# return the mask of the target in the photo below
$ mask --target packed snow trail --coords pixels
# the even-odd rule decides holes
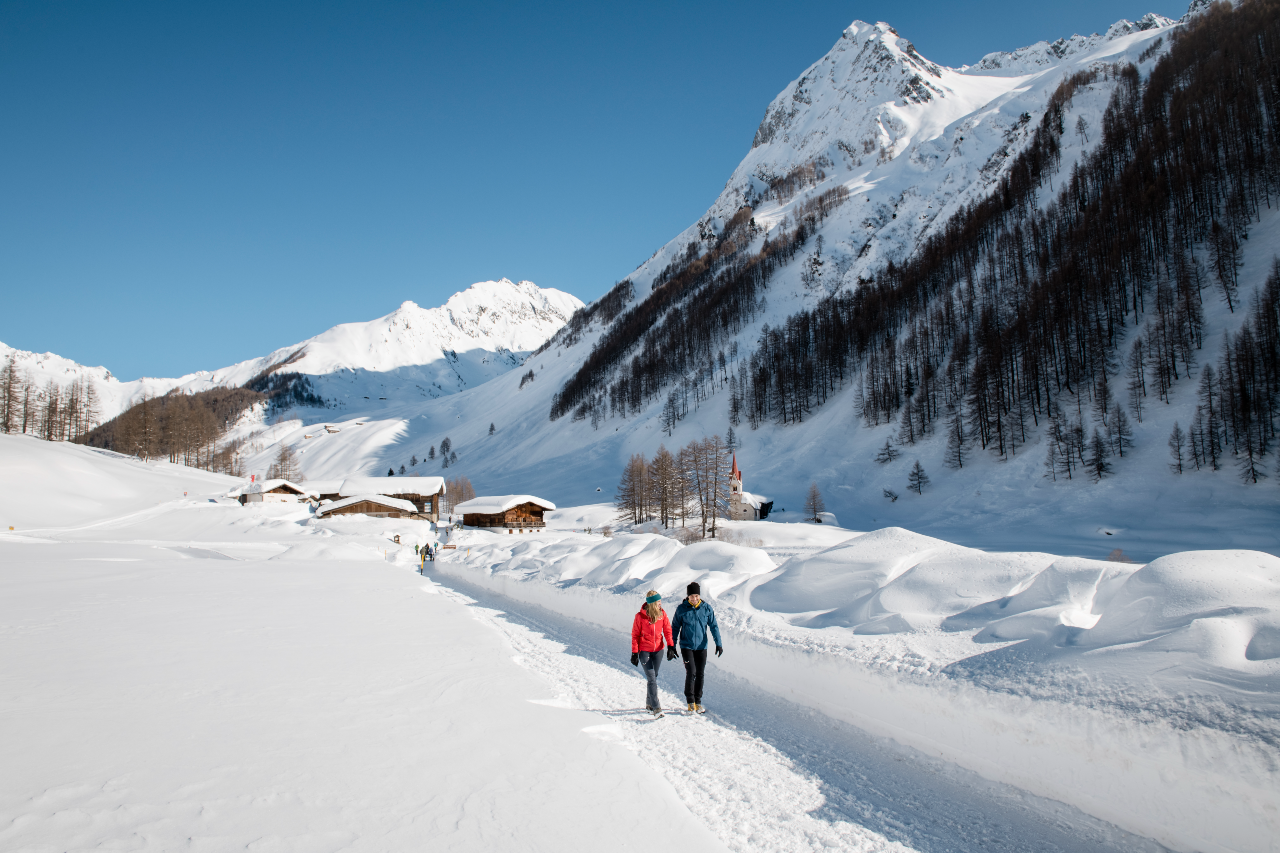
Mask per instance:
[[[1037,851],[1161,851],[1167,848],[1088,816],[1076,809],[1002,785],[790,703],[709,666],[704,717],[688,717],[683,711],[683,668],[678,660],[665,662],[660,673],[665,718],[655,720],[643,708],[644,678],[629,667],[627,637],[484,589],[451,576],[434,575],[428,563],[428,574],[442,593],[467,606],[477,618],[503,634],[516,651],[515,661],[550,682],[562,708],[595,711],[608,721],[585,729],[590,735],[617,742],[636,753],[671,784],[684,804],[734,851],[800,851],[821,850],[1022,853]]]

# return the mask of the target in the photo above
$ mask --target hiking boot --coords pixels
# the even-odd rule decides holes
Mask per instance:
[[[688,713],[692,715],[693,714],[697,713],[697,705],[691,702],[687,706]]]
[[[697,714],[701,714],[705,713],[705,708],[699,704],[696,703],[692,706]]]

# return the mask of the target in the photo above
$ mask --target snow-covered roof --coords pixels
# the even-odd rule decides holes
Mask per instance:
[[[386,495],[409,494],[431,495],[443,493],[445,486],[444,478],[436,476],[426,477],[409,477],[353,477],[344,479],[338,492],[343,498],[363,494],[381,494]]]
[[[319,493],[310,488],[306,488],[286,480],[277,478],[264,480],[248,484],[240,488],[235,496],[242,494],[266,493],[283,486],[297,494],[314,496],[318,498]]]
[[[483,496],[455,505],[450,512],[457,514],[494,514],[501,513],[525,503],[532,503],[548,510],[557,509],[552,502],[530,495],[505,495],[503,496]]]
[[[334,494],[338,493],[344,480],[339,478],[337,479],[307,480],[307,486],[319,494]]]
[[[750,493],[743,491],[741,494],[742,502],[758,510],[762,504],[770,502],[766,496]]]
[[[409,501],[377,494],[366,494],[349,497],[327,504],[322,505],[316,512],[317,517],[330,513],[334,511],[363,501],[367,501],[404,512],[414,513],[418,510],[415,505]]]

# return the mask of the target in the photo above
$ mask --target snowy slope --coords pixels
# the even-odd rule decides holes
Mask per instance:
[[[825,261],[817,285],[801,281],[801,262],[785,267],[767,286],[767,309],[735,339],[741,354],[752,351],[764,323],[773,324],[891,259],[899,259],[950,213],[987,192],[1043,114],[1045,100],[1064,77],[1097,64],[1138,60],[1172,25],[1167,19],[1149,16],[1136,24],[1119,22],[1101,36],[1079,37],[987,57],[964,69],[947,69],[930,63],[886,25],[852,24],[832,51],[775,99],[754,145],[707,216],[680,235],[632,274],[636,302],[644,298],[655,275],[692,241],[701,239],[771,177],[826,153],[831,161],[821,182],[788,199],[757,199],[756,222],[778,223],[806,198],[840,182],[853,193],[822,225]],[[1230,470],[1177,477],[1167,470],[1166,439],[1174,419],[1186,424],[1194,407],[1195,383],[1184,381],[1174,389],[1172,406],[1155,406],[1136,428],[1134,453],[1117,462],[1118,476],[1099,483],[1044,481],[1045,447],[1035,439],[1007,463],[976,453],[959,473],[942,465],[945,442],[938,435],[918,444],[893,464],[878,465],[871,461],[897,424],[866,429],[855,415],[855,389],[848,385],[802,424],[737,429],[739,462],[747,471],[746,489],[773,498],[776,509],[799,509],[810,481],[819,484],[829,507],[845,522],[869,527],[895,525],[973,546],[1106,557],[1117,549],[1137,560],[1194,548],[1249,548],[1280,554],[1280,492],[1269,486],[1245,487]],[[568,506],[611,497],[626,458],[728,430],[727,393],[719,389],[668,436],[659,425],[660,398],[638,417],[548,421],[552,397],[585,359],[605,328],[597,319],[574,338],[563,334],[527,364],[536,378],[522,385],[522,369],[438,401],[398,404],[393,400],[348,411],[339,434],[317,434],[318,418],[305,412],[265,434],[250,470],[265,472],[281,439],[304,451],[303,466],[310,477],[385,472],[388,467],[468,475],[481,494],[531,493]],[[1251,229],[1241,276],[1242,299],[1261,283],[1280,247],[1280,218],[1272,213]],[[1065,120],[1070,127],[1081,117],[1097,129],[1114,84],[1104,78],[1077,91]],[[1216,343],[1242,319],[1206,290],[1205,360],[1216,359]],[[448,436],[460,458],[455,471],[410,465]],[[882,161],[879,151],[836,157],[844,143],[882,132],[876,139],[897,156]],[[1067,133],[1057,182],[1091,146],[1077,133]],[[919,458],[933,481],[922,497],[906,491],[907,470]],[[916,98],[897,95],[916,76],[922,81]],[[1149,73],[1161,47],[1138,65]],[[894,503],[882,496],[886,489],[903,496]]]
[[[342,405],[361,399],[416,399],[441,397],[480,384],[520,364],[526,355],[557,331],[583,303],[572,295],[525,281],[517,283],[505,280],[477,283],[450,298],[443,306],[425,309],[408,300],[387,316],[366,322],[342,324],[305,341],[183,383],[182,388],[195,391],[211,387],[243,385],[265,372],[286,371],[311,376],[318,395]]]
[[[146,396],[155,397],[176,389],[190,392],[243,385],[266,372],[287,371],[314,377],[313,391],[340,408],[353,400],[405,397],[416,399],[438,397],[483,383],[521,363],[525,356],[557,331],[582,303],[572,295],[525,281],[516,283],[505,279],[477,283],[453,296],[442,306],[425,310],[409,300],[390,314],[374,320],[339,325],[307,340],[225,368],[169,379],[144,378],[123,383],[103,367],[88,367],[51,353],[39,354],[15,350],[0,343],[0,366],[12,356],[18,369],[42,388],[50,382],[63,386],[82,380],[91,383],[98,395],[100,419],[106,421]]]
[[[824,525],[728,521],[725,540],[684,546],[662,535],[584,533],[609,508],[577,506],[549,512],[547,530],[516,535],[457,530],[421,579],[411,545],[439,539],[429,522],[365,517],[318,519],[307,505],[242,505],[223,497],[229,478],[11,435],[0,439],[0,463],[22,456],[29,468],[0,464],[0,516],[31,519],[0,538],[0,680],[7,685],[0,742],[13,769],[0,780],[0,845],[7,849],[91,849],[145,837],[162,846],[241,846],[266,837],[279,849],[386,849],[431,839],[464,849],[545,837],[557,849],[610,849],[651,821],[698,849],[1051,851],[1152,850],[1252,851],[1268,849],[1277,831],[1280,559],[1255,552],[1180,553],[1140,566],[1029,553],[982,552],[892,527],[867,532]],[[717,610],[726,654],[709,663],[705,717],[654,720],[639,710],[644,684],[627,662],[627,628],[646,588],[658,588],[669,611],[694,579]],[[108,495],[113,482],[137,503],[60,514]],[[662,704],[680,707],[680,666],[664,667]]]
[[[121,381],[105,367],[86,366],[52,353],[38,353],[12,348],[0,342],[0,368],[12,360],[17,370],[36,388],[44,389],[51,383],[61,388],[83,381],[91,385],[96,393],[100,419],[105,421],[133,405],[145,396],[152,397],[162,395],[179,386],[198,380],[206,374],[199,373],[177,378],[157,378],[145,377],[130,381]]]

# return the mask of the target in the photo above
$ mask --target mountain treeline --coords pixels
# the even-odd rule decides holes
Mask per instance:
[[[99,402],[92,383],[83,378],[63,386],[51,380],[42,387],[18,366],[14,357],[10,355],[0,372],[0,434],[18,433],[32,435],[50,441],[67,441],[80,436],[97,425],[100,417]]]
[[[743,207],[727,222],[710,250],[704,253],[696,240],[656,277],[650,296],[621,314],[598,341],[584,363],[552,399],[551,418],[556,419],[571,411],[579,418],[638,412],[674,381],[685,381],[690,387],[714,378],[722,354],[717,351],[724,339],[740,331],[765,307],[758,297],[769,277],[793,258],[815,232],[818,224],[849,196],[842,185],[801,203],[788,221],[767,237],[758,253],[745,251],[759,233],[750,207]],[[572,322],[569,334],[578,333],[586,321]]]
[[[268,400],[262,393],[246,388],[216,388],[192,394],[173,392],[160,397],[146,397],[118,416],[75,440],[79,443],[136,456],[143,459],[164,458],[171,462],[240,476],[239,447],[234,444],[220,446],[227,430],[249,407]]]
[[[663,414],[664,429],[684,415],[691,385],[696,405],[703,383],[728,385],[730,425],[799,422],[850,381],[858,385],[858,412],[868,425],[897,421],[900,444],[946,429],[949,465],[960,467],[975,446],[1005,457],[1014,455],[1036,427],[1048,428],[1047,476],[1103,478],[1131,443],[1130,413],[1140,421],[1150,400],[1168,401],[1173,384],[1198,370],[1203,384],[1192,458],[1217,468],[1224,446],[1251,483],[1263,475],[1258,462],[1274,443],[1280,396],[1280,339],[1274,283],[1250,305],[1240,305],[1238,274],[1249,227],[1280,191],[1280,0],[1247,0],[1235,8],[1219,3],[1180,29],[1145,83],[1132,65],[1100,65],[1067,78],[1050,99],[1040,124],[990,196],[957,213],[908,260],[763,330],[756,350],[733,370],[712,355],[716,342],[744,327],[760,309],[760,292],[770,273],[800,252],[822,215],[817,211],[749,257],[734,249],[751,223],[734,217],[711,252],[698,257],[696,244],[657,279],[654,296],[625,313],[554,400],[552,418],[573,410],[576,417],[635,412],[673,383]],[[1102,80],[1114,84],[1096,148],[1054,187],[1070,106],[1077,91]],[[1225,341],[1218,369],[1201,369],[1206,297],[1248,314],[1239,333]],[[1085,136],[1089,125],[1077,120],[1074,131]],[[821,238],[810,262],[821,263]]]
[[[1112,381],[1126,373],[1129,408],[1140,419],[1146,398],[1168,399],[1169,388],[1197,365],[1203,341],[1203,300],[1211,289],[1235,312],[1242,245],[1249,226],[1280,190],[1280,1],[1250,0],[1235,8],[1219,3],[1180,31],[1144,86],[1134,66],[1113,66],[1069,78],[1054,97],[1029,147],[1017,157],[994,194],[957,215],[901,267],[891,264],[852,293],[840,293],[764,332],[731,402],[751,423],[800,421],[859,368],[859,412],[868,425],[899,419],[899,440],[910,444],[945,421],[952,465],[962,466],[965,450],[975,444],[1005,457],[1027,440],[1028,428],[1047,421],[1060,439],[1050,450],[1050,470],[1070,477],[1076,463],[1101,477],[1109,464],[1101,454],[1124,448]],[[1220,408],[1239,414],[1229,425],[1234,450],[1249,459],[1264,456],[1274,436],[1280,371],[1274,302],[1263,298],[1250,309],[1252,317],[1224,355],[1233,379],[1219,383]],[[1055,199],[1041,208],[1038,198],[1057,161],[1064,114],[1074,92],[1101,74],[1116,78],[1096,150],[1076,166]],[[1209,264],[1198,263],[1192,248],[1206,245]]]

